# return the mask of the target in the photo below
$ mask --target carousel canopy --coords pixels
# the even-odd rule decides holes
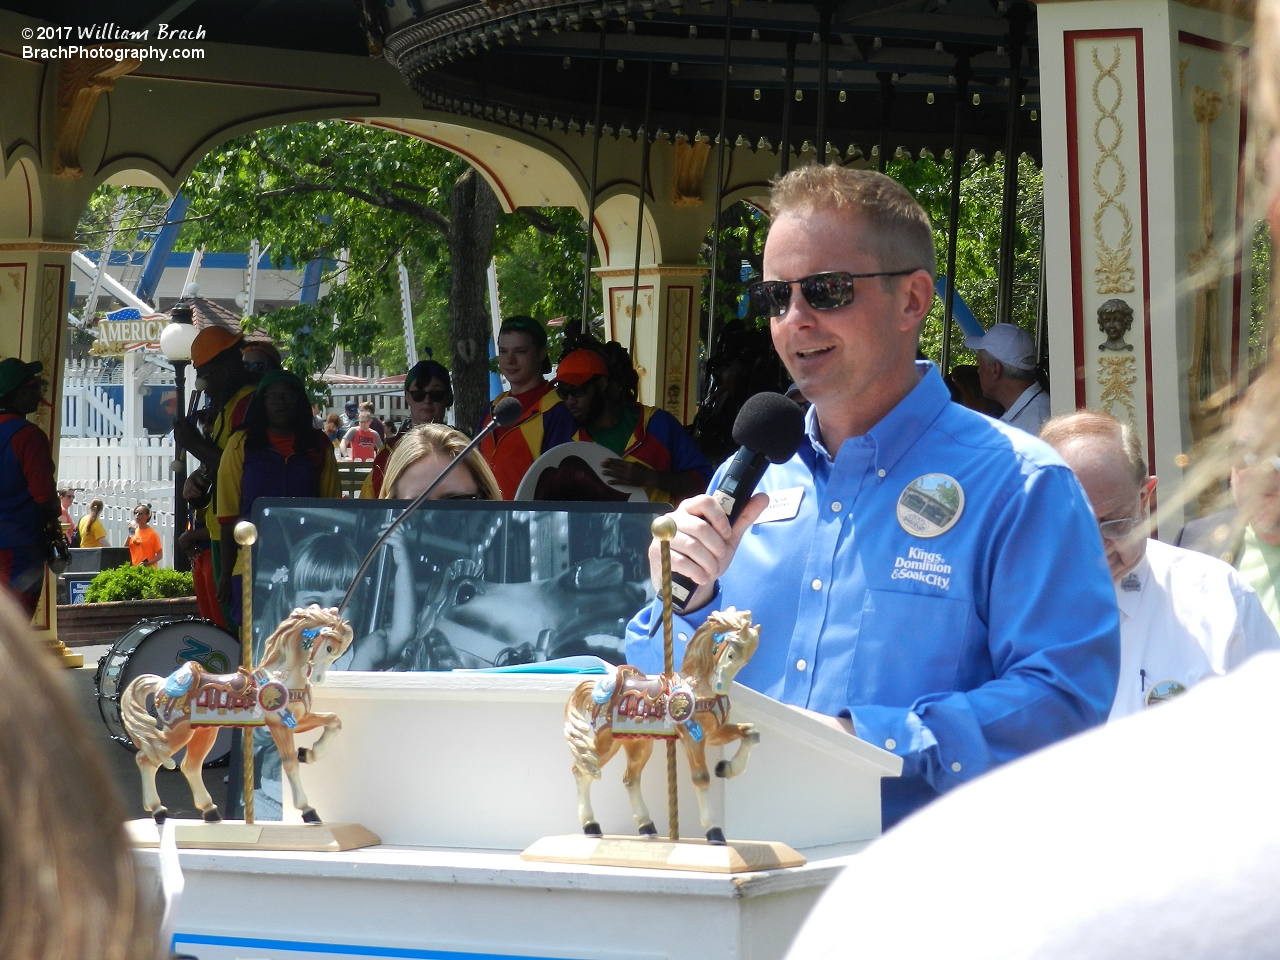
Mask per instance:
[[[727,61],[729,72],[726,125],[730,140],[776,150],[785,136],[794,149],[823,137],[841,156],[867,155],[883,143],[888,152],[940,154],[954,143],[957,100],[963,100],[964,148],[988,154],[1007,149],[1010,96],[1016,97],[1014,149],[1040,158],[1038,63],[1033,9],[1029,4],[967,0],[860,0],[838,3],[763,2],[744,0],[727,10],[724,0],[706,4],[676,0],[620,0],[567,4],[559,0],[518,0],[512,3],[445,3],[421,5],[414,1],[411,10],[399,4],[389,11],[384,53],[429,106],[507,125],[581,130],[593,120],[599,75],[603,133],[627,136],[642,125],[647,83],[652,70],[652,132],[716,136]],[[726,31],[732,38],[726,62]]]

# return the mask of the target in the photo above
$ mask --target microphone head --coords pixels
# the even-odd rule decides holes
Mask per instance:
[[[753,395],[744,403],[734,422],[732,436],[735,443],[763,454],[773,463],[784,463],[794,456],[804,438],[804,414],[797,404],[782,394],[765,392]]]
[[[510,427],[519,421],[523,411],[523,407],[520,401],[513,397],[507,397],[494,407],[492,415],[494,421],[501,427]]]

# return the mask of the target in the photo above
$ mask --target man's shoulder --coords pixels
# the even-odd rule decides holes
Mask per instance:
[[[1025,476],[1047,470],[1068,470],[1066,464],[1054,449],[1037,437],[1020,428],[969,409],[952,402],[932,424],[931,430],[951,446],[956,456],[972,458],[975,463],[993,470],[1006,470],[1012,475]],[[926,433],[925,443],[930,442]]]
[[[1195,584],[1208,582],[1228,584],[1235,588],[1251,589],[1234,567],[1212,555],[1161,541],[1153,538],[1147,542],[1147,554],[1153,573],[1160,575],[1176,586],[1180,584],[1189,587]]]

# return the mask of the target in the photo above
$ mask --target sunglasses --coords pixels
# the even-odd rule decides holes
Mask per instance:
[[[571,398],[576,399],[583,397],[594,383],[597,378],[593,378],[582,385],[575,385],[558,382],[555,387],[557,394],[562,400]]]
[[[790,281],[775,280],[755,282],[748,287],[748,295],[752,305],[758,314],[773,317],[781,317],[786,313],[790,303],[792,286],[798,284],[802,296],[813,309],[821,311],[833,310],[852,304],[854,300],[854,279],[909,275],[917,270],[904,270],[857,274],[840,271],[815,274]]]
[[[433,403],[441,403],[445,402],[448,396],[448,392],[442,389],[438,390],[423,390],[415,389],[407,392],[414,402],[420,403],[428,399]]]

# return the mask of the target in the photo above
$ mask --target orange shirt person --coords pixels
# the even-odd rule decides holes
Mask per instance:
[[[158,566],[162,556],[162,542],[157,532],[150,526],[151,512],[148,504],[140,502],[134,511],[135,525],[131,524],[131,533],[127,540],[132,565],[137,566],[141,565]]]
[[[483,440],[480,449],[493,471],[505,500],[514,499],[520,481],[542,451],[543,439],[542,416],[561,402],[544,377],[551,369],[547,354],[547,333],[539,322],[528,316],[512,316],[502,322],[497,343],[499,369],[510,385],[510,390],[495,397],[481,427],[490,422],[493,407],[510,395],[521,402],[523,409],[521,419],[511,427],[500,428]]]

